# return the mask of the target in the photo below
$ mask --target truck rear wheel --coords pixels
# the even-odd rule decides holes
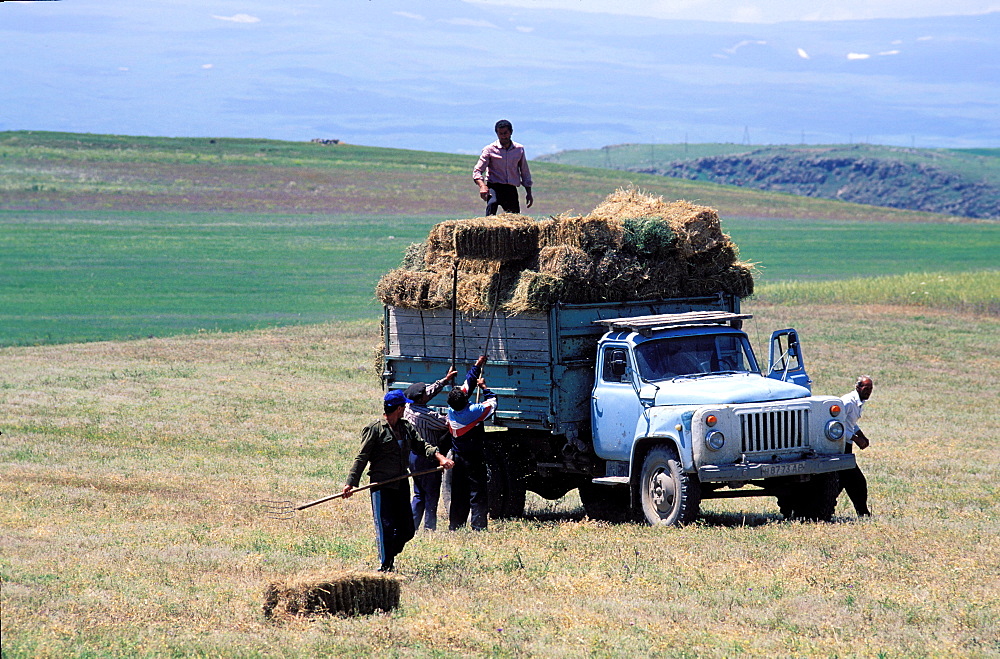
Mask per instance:
[[[680,526],[690,523],[697,517],[700,505],[700,487],[695,478],[685,473],[674,448],[660,445],[650,450],[645,457],[640,477],[638,497],[641,511],[646,521],[652,525],[662,524]]]
[[[526,497],[526,474],[525,459],[521,452],[521,443],[510,434],[504,441],[491,442],[487,447],[486,455],[487,467],[487,486],[490,518],[503,519],[523,516]]]

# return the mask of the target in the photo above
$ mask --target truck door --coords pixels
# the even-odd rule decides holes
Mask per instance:
[[[792,382],[811,390],[811,380],[806,373],[797,334],[794,329],[783,329],[772,333],[769,354],[769,370],[767,377],[779,380]]]
[[[637,423],[643,410],[633,384],[634,371],[628,349],[624,346],[607,345],[603,347],[599,356],[599,366],[591,401],[592,434],[596,454],[603,459],[629,460]]]

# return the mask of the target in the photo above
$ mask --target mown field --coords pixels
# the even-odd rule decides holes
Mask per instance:
[[[772,499],[707,501],[697,524],[681,529],[598,523],[586,519],[575,493],[555,502],[532,498],[525,519],[493,523],[487,532],[420,534],[399,559],[403,605],[392,614],[273,623],[261,616],[264,584],[309,570],[368,569],[377,561],[367,496],[324,504],[285,522],[264,518],[256,501],[269,496],[304,501],[338,490],[354,454],[358,430],[377,413],[381,390],[371,372],[369,347],[377,340],[375,323],[332,323],[240,333],[0,349],[0,497],[3,657],[316,656],[379,656],[987,657],[1000,655],[1000,445],[1000,417],[988,411],[1000,383],[997,317],[962,315],[930,309],[860,303],[747,306],[757,316],[748,329],[757,342],[775,327],[798,327],[817,393],[845,393],[861,371],[872,374],[877,385],[864,422],[873,444],[859,459],[870,480],[873,518],[860,522],[843,499],[831,524],[783,522]]]
[[[379,328],[372,284],[439,219],[478,215],[478,203],[465,204],[467,157],[344,146],[328,147],[250,140],[177,140],[0,132],[0,600],[2,657],[335,656],[1000,657],[1000,416],[990,410],[1000,386],[1000,246],[994,224],[703,186],[650,181],[641,188],[717,207],[743,258],[760,263],[758,294],[744,305],[755,317],[746,328],[759,352],[773,328],[799,328],[816,394],[845,394],[861,372],[873,375],[877,386],[863,423],[874,444],[858,458],[870,481],[873,518],[859,521],[843,499],[831,524],[784,522],[773,499],[709,500],[696,524],[678,530],[587,520],[575,491],[554,502],[531,496],[526,518],[492,523],[488,532],[420,534],[400,557],[401,609],[375,616],[270,622],[261,614],[265,584],[307,571],[372,568],[378,562],[367,495],[324,504],[283,522],[263,516],[262,498],[309,500],[339,490],[356,449],[359,430],[378,413],[382,391],[370,363]],[[539,214],[589,209],[624,180],[614,174],[540,164]]]

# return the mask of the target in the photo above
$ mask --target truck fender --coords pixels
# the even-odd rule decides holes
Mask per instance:
[[[634,481],[641,472],[643,459],[650,448],[656,445],[672,445],[681,459],[685,472],[694,471],[693,459],[689,451],[685,451],[681,441],[675,436],[669,435],[667,436],[652,436],[639,439],[634,442],[630,458],[630,478]]]

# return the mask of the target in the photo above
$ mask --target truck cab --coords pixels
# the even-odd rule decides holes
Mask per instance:
[[[447,310],[385,307],[382,376],[385,387],[404,388],[415,382],[433,382],[452,365],[471,364],[481,353],[489,356],[485,376],[498,399],[487,447],[491,515],[508,518],[523,513],[526,490],[556,500],[576,488],[590,517],[614,520],[637,518],[652,524],[685,524],[695,519],[702,499],[721,497],[775,496],[785,517],[831,518],[839,484],[835,472],[855,466],[853,455],[844,453],[842,404],[837,397],[812,396],[799,339],[793,328],[773,333],[768,364],[760,366],[741,324],[752,316],[741,313],[737,297],[722,294],[695,298],[554,305],[544,313],[457,315]]]
[[[854,466],[853,455],[845,454],[843,417],[840,398],[811,396],[795,330],[781,330],[772,336],[771,364],[762,373],[748,339],[739,326],[750,315],[725,312],[693,312],[597,320],[609,330],[599,339],[591,406],[592,437],[595,455],[606,462],[606,476],[593,479],[593,485],[631,489],[633,506],[651,523],[683,524],[693,520],[701,498],[774,494],[786,514],[828,519],[832,513],[837,487],[831,473]],[[592,488],[585,499],[601,498]]]

